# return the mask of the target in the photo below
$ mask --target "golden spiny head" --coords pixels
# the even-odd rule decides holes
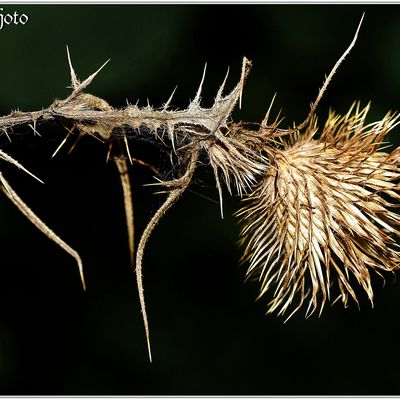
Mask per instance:
[[[385,136],[395,124],[397,117],[389,114],[380,121],[366,125],[365,120],[369,106],[361,110],[354,104],[347,114],[341,117],[331,113],[320,134],[314,117],[303,133],[297,133],[295,140],[281,140],[282,146],[268,149],[271,166],[253,192],[244,199],[245,204],[239,213],[243,225],[242,240],[246,245],[243,259],[250,263],[246,277],[259,280],[261,284],[260,298],[268,291],[272,293],[268,312],[276,311],[280,314],[291,311],[289,317],[305,303],[308,316],[319,308],[321,312],[326,302],[339,295],[346,307],[349,294],[357,303],[357,297],[353,287],[356,281],[365,291],[372,303],[373,297],[370,272],[393,271],[400,265],[400,253],[394,237],[399,236],[400,216],[393,211],[400,187],[399,148],[389,153],[379,149]]]

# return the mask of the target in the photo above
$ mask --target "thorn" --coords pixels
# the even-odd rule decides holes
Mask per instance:
[[[280,118],[281,112],[282,114],[282,109],[280,109],[277,115],[275,120],[272,125],[274,127],[278,127],[282,122],[285,118],[285,117]]]
[[[78,87],[80,83],[79,80],[78,80],[72,65],[69,49],[68,45],[66,45],[68,61],[70,69],[71,81],[72,89],[74,90]]]
[[[100,68],[83,81],[83,82],[78,84],[74,89],[74,93],[79,92],[80,92],[88,86],[102,69],[105,67],[110,60],[109,58]]]
[[[143,166],[148,168],[156,174],[159,175],[160,173],[158,169],[153,165],[142,160],[132,157],[131,160],[135,163]]]
[[[97,136],[95,132],[91,132],[89,131],[84,133],[89,135],[101,143],[104,144],[105,142],[104,140]]]
[[[173,128],[173,124],[171,127],[171,125],[168,121],[167,126],[167,130],[168,138],[170,139],[172,146],[174,154],[176,154],[176,150],[174,137],[173,133],[174,129]]]
[[[106,158],[106,163],[108,163],[111,153],[113,145],[113,142],[110,142]]]
[[[199,104],[199,102],[201,94],[202,88],[204,81],[207,67],[207,63],[205,63],[205,64],[201,81],[195,97],[191,104]]]
[[[44,182],[28,170],[22,165],[6,153],[1,150],[0,151],[0,158],[12,164],[23,171],[37,180],[41,183],[44,184]]]
[[[10,143],[12,142],[10,137],[6,129],[4,129],[3,132],[6,136]]]
[[[221,215],[221,219],[224,219],[223,208],[223,196],[222,189],[218,173],[218,170],[216,166],[215,165],[211,166],[213,167],[214,176],[216,181],[216,184],[219,196],[220,211]]]
[[[72,256],[76,260],[78,267],[81,282],[83,290],[86,292],[86,284],[83,269],[83,263],[81,258],[77,252],[68,245],[60,238],[53,232],[52,234],[48,235],[43,231],[46,235],[47,236],[57,244],[65,251]],[[40,226],[39,229],[41,229]]]
[[[216,98],[216,102],[222,98],[223,89],[224,89],[226,83],[230,70],[229,66],[228,66],[226,74],[224,79],[217,93]]]
[[[172,92],[166,103],[165,103],[163,107],[163,111],[166,111],[169,106],[172,99],[178,86],[177,84]]]
[[[163,185],[165,181],[163,181],[159,178],[158,177],[154,177],[158,182],[153,183],[143,184],[143,187],[152,186],[154,186]]]
[[[70,129],[68,129],[68,133],[67,134],[60,144],[54,152],[51,157],[52,158],[54,158],[59,151],[66,142],[68,138],[71,134],[72,133]]]
[[[276,97],[277,94],[276,91],[272,99],[269,107],[262,122],[262,125],[267,126],[268,121],[271,109],[272,109],[272,106]]]
[[[132,158],[130,152],[129,146],[128,144],[128,140],[126,134],[124,136],[124,142],[126,147],[128,158],[129,156],[130,164],[133,165]]]
[[[36,121],[35,119],[32,126],[32,124],[28,124],[29,127],[33,130],[34,134],[36,134],[40,137],[41,137],[40,133],[36,130]]]
[[[152,363],[152,356],[151,347],[149,335],[146,339],[147,343],[147,346],[149,358],[150,363]]]
[[[160,191],[154,192],[151,194],[155,195],[168,194],[170,193],[170,192],[166,190],[164,191]]]
[[[239,103],[239,109],[241,109],[242,100],[242,96],[244,84],[244,82],[246,78],[249,71],[249,67],[251,66],[251,62],[245,57],[244,56],[242,66],[242,70],[240,82]]]
[[[77,144],[78,144],[80,140],[83,135],[80,134],[76,139],[75,141],[69,150],[67,154],[68,155],[70,155],[75,148]]]

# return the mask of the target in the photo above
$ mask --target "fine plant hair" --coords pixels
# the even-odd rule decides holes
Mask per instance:
[[[304,121],[287,129],[281,127],[282,119],[279,115],[270,122],[273,99],[262,122],[254,130],[254,124],[232,121],[232,111],[241,104],[242,91],[252,63],[243,57],[240,79],[232,91],[224,93],[229,70],[217,92],[213,105],[207,109],[202,106],[201,97],[206,68],[194,98],[185,110],[170,110],[173,93],[161,108],[129,104],[124,108],[114,108],[104,100],[85,91],[106,63],[82,82],[77,77],[67,48],[72,92],[65,100],[55,100],[48,108],[32,112],[17,111],[0,118],[0,130],[9,136],[17,126],[29,126],[35,134],[38,123],[57,120],[68,126],[65,137],[55,151],[53,157],[74,138],[70,152],[83,136],[90,136],[106,145],[106,159],[114,163],[120,177],[125,211],[130,263],[136,278],[149,356],[151,362],[150,332],[144,296],[142,266],[147,243],[160,220],[188,189],[198,166],[206,161],[214,177],[223,218],[223,189],[240,198],[242,206],[236,213],[242,226],[240,243],[245,250],[241,262],[248,264],[246,279],[258,281],[261,287],[259,298],[269,294],[268,312],[276,312],[289,318],[305,305],[307,317],[318,310],[320,315],[327,302],[341,300],[346,307],[350,296],[358,305],[357,295],[352,285],[356,282],[363,288],[372,304],[373,294],[370,274],[397,270],[400,264],[400,253],[395,238],[400,235],[400,216],[394,212],[399,200],[400,148],[387,152],[383,146],[386,135],[398,124],[399,114],[390,112],[380,121],[366,124],[368,109],[355,102],[344,117],[331,112],[322,128],[318,126],[316,110],[333,76],[356,42],[362,21],[362,17],[352,41],[327,76]],[[155,182],[150,184],[165,198],[144,229],[135,247],[133,194],[129,167],[135,163],[144,165],[154,172]],[[18,195],[0,171],[1,190],[32,223],[76,260],[84,289],[85,283],[80,255],[50,229]],[[161,179],[163,171],[144,160],[132,158],[130,148],[137,140],[145,140],[163,149],[169,156],[175,175],[171,180]],[[17,161],[0,149],[0,158],[38,179]]]

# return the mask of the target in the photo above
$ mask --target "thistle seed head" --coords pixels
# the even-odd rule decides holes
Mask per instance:
[[[271,166],[253,192],[244,199],[245,204],[238,214],[243,224],[242,242],[246,244],[243,260],[250,261],[247,278],[260,280],[261,288],[260,297],[273,289],[273,296],[267,312],[277,311],[281,316],[290,309],[289,319],[305,302],[307,307],[306,315],[310,315],[318,309],[322,312],[325,303],[331,299],[331,293],[347,305],[349,295],[358,303],[356,293],[353,287],[356,282],[364,289],[371,303],[373,298],[370,272],[393,271],[400,266],[400,253],[394,237],[399,236],[400,216],[394,212],[399,197],[400,157],[398,148],[389,153],[380,148],[384,138],[396,123],[398,116],[389,114],[380,121],[370,124],[364,122],[370,106],[361,110],[356,103],[344,117],[331,113],[320,134],[314,116],[303,132],[285,140],[280,129],[269,135],[279,137],[280,145],[268,150]]]

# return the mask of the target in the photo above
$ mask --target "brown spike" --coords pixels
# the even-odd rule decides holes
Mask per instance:
[[[128,238],[130,258],[131,267],[134,268],[134,216],[131,185],[129,177],[128,166],[125,158],[119,158],[115,157],[114,161],[118,170],[123,193],[124,204],[126,221],[128,233]]]

